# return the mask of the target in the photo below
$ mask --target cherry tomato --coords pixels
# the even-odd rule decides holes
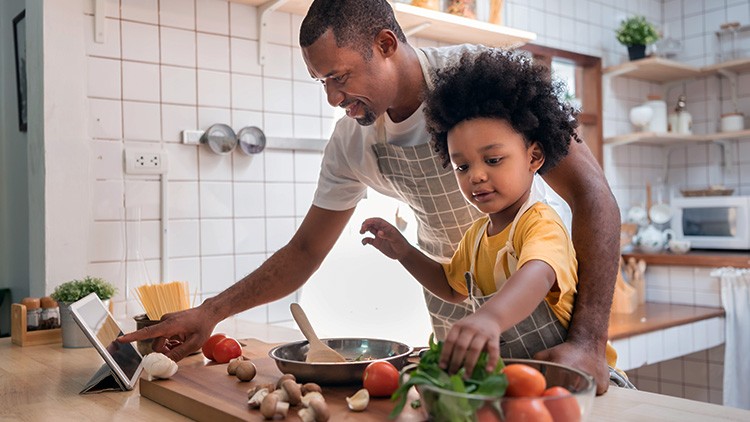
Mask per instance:
[[[501,371],[507,376],[508,384],[506,392],[506,396],[511,397],[539,397],[544,391],[546,387],[546,381],[543,375],[536,369],[530,366],[523,364],[510,364]]]
[[[389,362],[385,361],[374,361],[368,365],[365,369],[363,377],[363,387],[368,390],[370,396],[377,397],[387,397],[392,395],[399,386],[399,373],[395,366]]]
[[[219,341],[225,339],[226,335],[222,333],[216,333],[211,336],[202,346],[202,352],[207,359],[213,360],[214,358],[213,351],[215,346]]]
[[[504,422],[553,422],[553,418],[541,399],[535,398],[513,398],[503,400],[502,406],[505,417]]]
[[[218,363],[228,363],[232,359],[236,358],[242,355],[242,347],[236,339],[228,337],[219,341],[214,347],[213,354],[214,360]]]
[[[543,401],[552,416],[554,422],[579,422],[581,419],[581,411],[578,402],[566,388],[559,386],[554,386],[545,390],[542,395],[544,397],[551,397]]]

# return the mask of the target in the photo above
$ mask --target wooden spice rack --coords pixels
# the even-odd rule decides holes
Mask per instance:
[[[27,331],[27,310],[25,305],[14,303],[11,308],[11,333],[12,343],[21,346],[31,346],[58,343],[62,342],[61,328],[48,329],[33,331]]]

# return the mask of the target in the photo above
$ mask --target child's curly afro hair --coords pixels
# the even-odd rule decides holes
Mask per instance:
[[[528,147],[534,142],[539,142],[546,160],[537,173],[543,174],[554,166],[567,154],[571,138],[581,142],[576,132],[578,124],[576,118],[577,112],[568,104],[560,101],[559,95],[564,89],[562,83],[553,83],[550,79],[548,70],[543,66],[533,64],[529,58],[498,49],[488,49],[478,53],[465,53],[457,64],[437,72],[433,79],[435,88],[426,94],[425,111],[428,132],[432,135],[436,150],[444,161],[444,167],[450,164],[447,143],[447,133],[460,122],[475,118],[494,118],[506,120],[524,139]]]

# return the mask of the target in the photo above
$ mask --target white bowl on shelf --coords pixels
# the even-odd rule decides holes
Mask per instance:
[[[650,122],[654,114],[654,110],[650,107],[646,105],[643,105],[634,107],[630,110],[629,115],[631,123],[635,126],[640,130],[646,127]]]

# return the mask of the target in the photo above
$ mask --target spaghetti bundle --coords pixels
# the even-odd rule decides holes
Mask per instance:
[[[150,320],[160,320],[163,314],[184,310],[190,307],[188,286],[187,282],[174,281],[174,282],[159,284],[150,284],[138,286],[136,289],[137,296],[147,315]]]

